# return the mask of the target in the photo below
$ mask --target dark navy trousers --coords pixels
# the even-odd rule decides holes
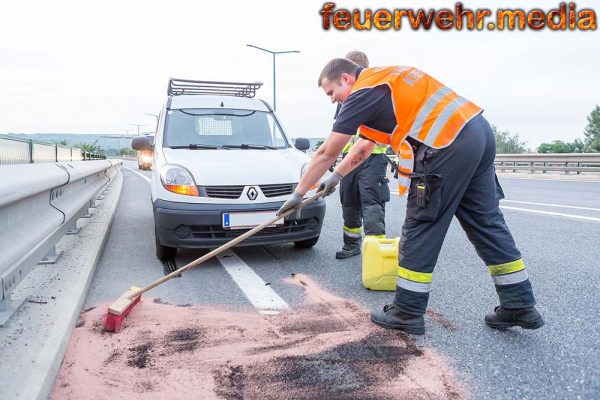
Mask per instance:
[[[362,239],[360,228],[364,225],[364,235],[385,235],[385,203],[390,200],[390,191],[386,175],[387,161],[385,154],[371,154],[365,161],[341,180],[340,187],[340,201],[342,205],[344,228],[344,245],[349,248],[360,247]]]
[[[467,123],[450,146],[442,149],[435,149],[422,145],[416,150],[414,172],[407,201],[407,210],[400,243],[399,275],[394,304],[403,312],[414,315],[424,315],[429,297],[428,277],[432,276],[443,241],[453,217],[457,218],[480,257],[491,271],[511,268],[516,263],[522,265],[521,255],[507,226],[499,206],[499,201],[504,195],[495,173],[494,163],[496,146],[494,134],[487,120],[480,114]],[[516,274],[494,277],[497,292],[502,306],[512,309],[534,306],[535,302],[529,278],[516,278],[526,273],[523,269]],[[418,205],[416,186],[425,183],[428,202],[424,207]],[[511,275],[520,281],[511,284]]]

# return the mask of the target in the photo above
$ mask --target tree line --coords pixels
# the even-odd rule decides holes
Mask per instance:
[[[567,142],[560,140],[554,140],[548,143],[542,143],[536,149],[538,153],[587,153],[600,152],[600,106],[596,105],[594,109],[587,117],[587,124],[583,132],[584,138],[578,138],[571,142]],[[514,134],[508,131],[499,131],[496,126],[492,126],[495,134],[497,151],[498,154],[515,154],[527,151],[526,142],[522,140],[518,134]]]
[[[552,142],[540,144],[536,149],[538,153],[571,153],[600,152],[600,106],[596,105],[594,109],[587,117],[587,124],[584,130],[584,137],[575,139],[573,142],[565,142],[561,140],[553,140]],[[526,142],[520,138],[519,134],[508,131],[500,131],[496,126],[492,125],[496,140],[496,150],[497,154],[515,154],[522,153],[527,151]],[[134,150],[130,148],[114,149],[102,149],[94,144],[82,143],[77,146],[87,151],[109,155],[128,155],[135,154]],[[315,144],[314,148],[315,152],[324,141],[320,141]],[[66,141],[62,140],[59,144],[66,145]]]

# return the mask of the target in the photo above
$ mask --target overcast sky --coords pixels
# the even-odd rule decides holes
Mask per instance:
[[[143,124],[142,131],[152,130],[154,119],[145,113],[157,114],[164,100],[169,77],[205,80],[264,81],[258,96],[272,103],[272,60],[269,54],[247,47],[247,43],[274,50],[301,50],[299,54],[277,55],[277,109],[283,124],[293,137],[324,137],[330,132],[334,107],[316,83],[321,68],[330,58],[343,56],[349,50],[362,50],[368,54],[372,65],[406,65],[418,67],[485,109],[484,115],[500,129],[518,133],[533,149],[542,142],[558,139],[569,141],[582,136],[587,116],[600,101],[600,31],[536,31],[514,32],[413,30],[387,31],[323,31],[319,12],[324,2],[311,0],[296,1],[110,0],[99,1],[20,0],[3,2],[0,25],[0,133],[90,133],[125,134],[125,130],[136,131],[132,123]],[[454,8],[455,1],[347,1],[337,0],[337,8]],[[513,1],[464,0],[465,8],[558,8],[559,0]],[[595,0],[578,0],[577,8],[598,8]]]

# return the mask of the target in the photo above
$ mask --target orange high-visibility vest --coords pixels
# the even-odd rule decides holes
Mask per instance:
[[[367,88],[371,88],[385,84],[390,88],[397,125],[392,132],[383,132],[361,125],[360,132],[363,136],[380,143],[390,145],[398,156],[399,162],[399,191],[401,196],[408,190],[410,183],[409,176],[413,168],[413,154],[411,146],[404,140],[409,136],[420,142],[437,149],[449,146],[455,139],[464,126],[474,117],[482,112],[482,108],[462,97],[430,76],[413,67],[393,66],[387,67],[366,68],[361,73],[352,88],[351,93]]]

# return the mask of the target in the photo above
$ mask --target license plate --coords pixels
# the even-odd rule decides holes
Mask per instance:
[[[255,227],[275,218],[275,211],[267,211],[265,212],[240,212],[222,213],[222,225],[224,229],[246,229]],[[283,225],[283,218],[270,226],[274,226]]]

